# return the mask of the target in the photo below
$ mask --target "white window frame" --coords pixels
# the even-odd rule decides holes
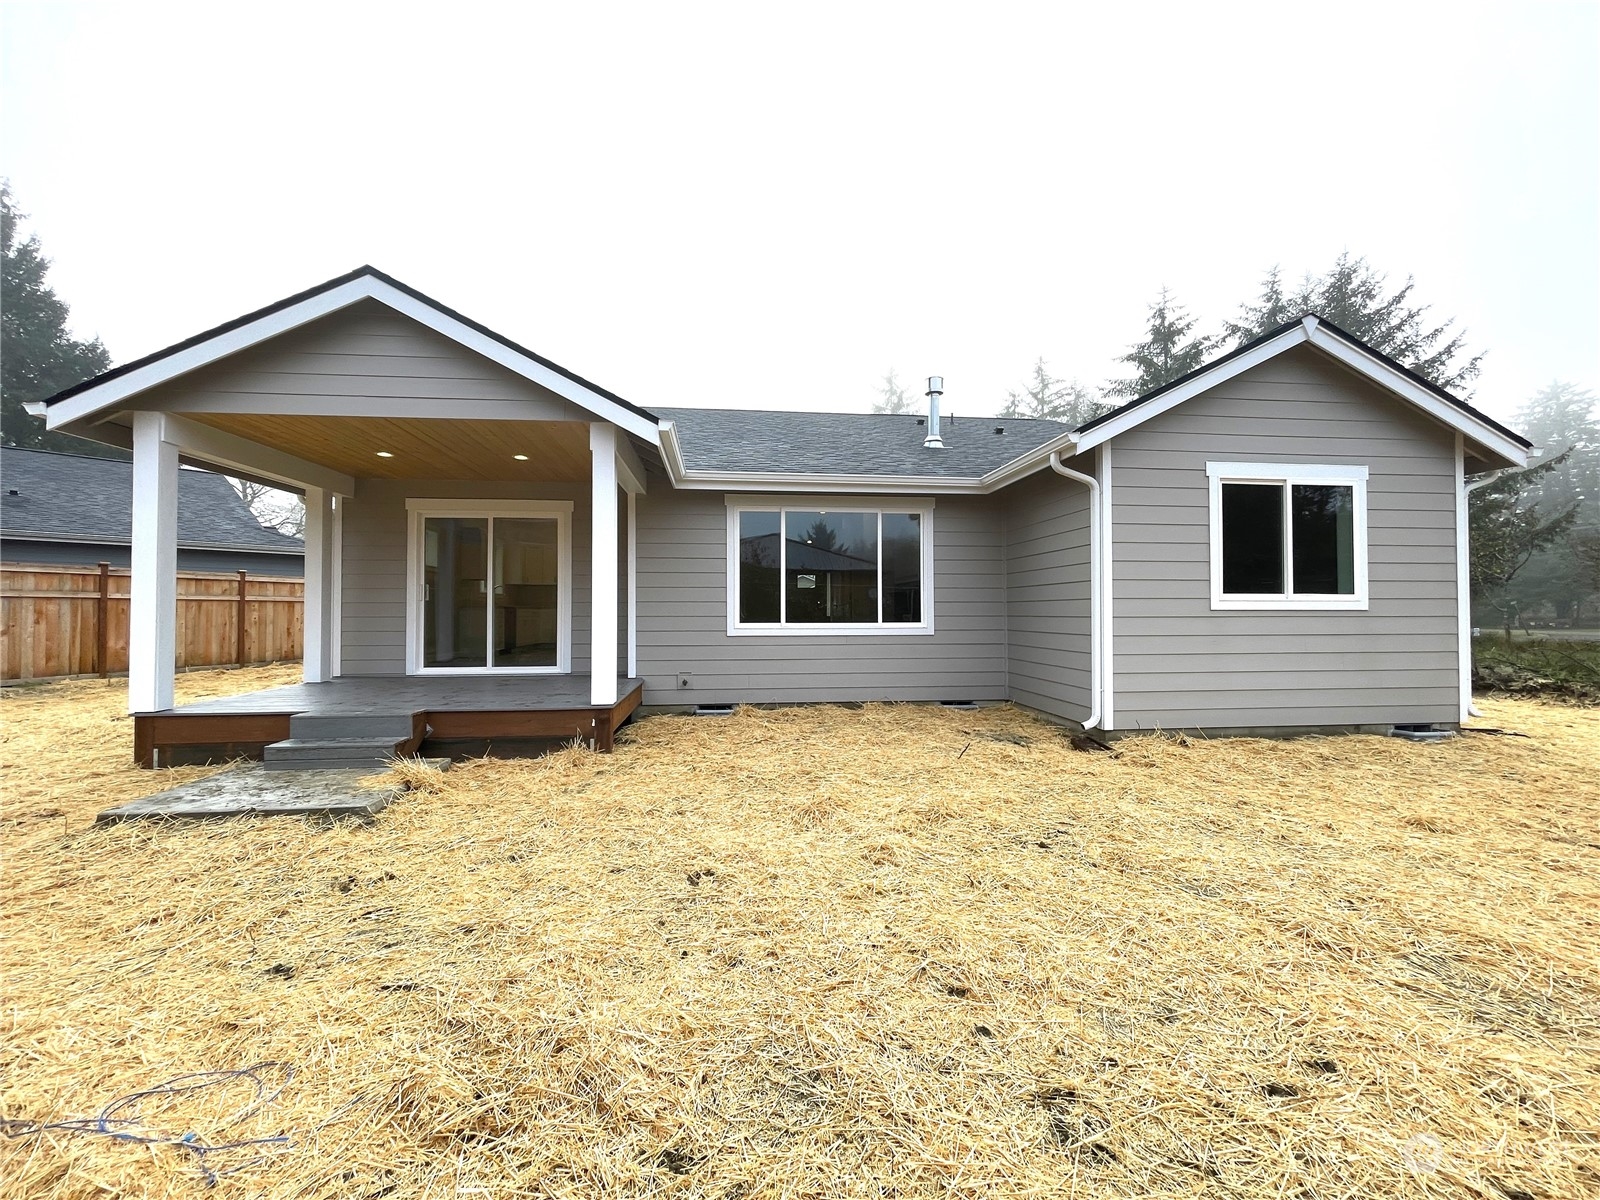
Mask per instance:
[[[406,586],[406,674],[427,676],[470,675],[506,676],[570,674],[572,667],[572,501],[545,501],[407,498],[406,505],[409,520]],[[426,517],[488,519],[491,526],[487,549],[492,546],[492,521],[496,517],[554,519],[557,523],[557,660],[554,666],[427,667],[423,665],[422,574]],[[486,586],[487,629],[493,631],[493,586]]]
[[[1368,467],[1355,465],[1230,462],[1206,462],[1209,480],[1211,609],[1218,610],[1366,611],[1369,606],[1367,498]],[[1299,594],[1291,592],[1259,594],[1225,594],[1223,590],[1222,519],[1222,484],[1228,483],[1282,484],[1284,497],[1283,555],[1285,583],[1293,586],[1293,534],[1291,516],[1291,489],[1296,484],[1349,486],[1353,493],[1354,595]]]
[[[731,496],[727,496],[727,631],[730,636],[921,636],[934,634],[933,501],[930,497],[901,500],[894,497],[822,495],[800,496]],[[785,515],[789,512],[876,512],[879,516],[878,592],[881,612],[883,591],[881,519],[883,514],[914,514],[920,518],[922,622],[918,623],[784,623],[787,585],[784,577]],[[746,623],[739,621],[739,516],[747,511],[779,513],[780,575],[780,623]]]

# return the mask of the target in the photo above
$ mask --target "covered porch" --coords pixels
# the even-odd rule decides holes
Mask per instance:
[[[643,685],[640,679],[624,677],[613,679],[616,699],[608,704],[593,703],[594,683],[588,675],[552,675],[535,677],[347,677],[289,685],[135,714],[135,758],[144,767],[235,757],[260,758],[267,747],[321,730],[324,737],[381,727],[391,728],[398,753],[440,752],[464,747],[474,753],[526,743],[580,740],[603,752],[611,750],[616,732],[640,704]]]
[[[252,753],[292,737],[288,727],[363,715],[413,719],[416,734],[397,739],[407,753],[428,737],[464,742],[577,737],[609,750],[615,729],[637,705],[636,502],[659,441],[654,416],[366,268],[103,377],[50,403],[48,425],[133,450],[129,697],[139,763],[157,766],[205,745]],[[304,684],[224,701],[174,707],[178,478],[183,465],[199,466],[297,492],[305,501]]]

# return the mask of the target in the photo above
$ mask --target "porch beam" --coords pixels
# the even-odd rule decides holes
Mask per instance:
[[[591,415],[569,401],[558,399],[452,399],[444,412],[436,398],[265,394],[219,394],[193,393],[170,397],[154,397],[130,402],[127,408],[134,411],[149,409],[179,414],[262,415],[328,417],[405,418],[439,420],[461,419],[572,422],[589,422]]]
[[[617,428],[606,421],[590,423],[592,497],[591,502],[591,620],[590,639],[591,705],[612,706],[618,698],[618,590],[619,529]]]
[[[332,678],[332,586],[337,565],[333,558],[334,536],[333,496],[321,488],[307,487],[305,491],[304,570],[303,678],[306,683],[320,683]]]
[[[134,635],[129,644],[129,713],[152,713],[172,708],[174,700],[177,608],[177,507],[178,445],[172,440],[167,417],[158,413],[140,413],[134,420],[131,511],[132,525],[129,619]]]
[[[630,442],[625,436],[618,436],[616,440],[617,444],[617,458],[619,482],[630,496],[646,492],[645,471]]]
[[[238,472],[258,478],[264,478],[296,491],[313,486],[339,496],[352,497],[355,491],[355,480],[351,476],[288,453],[182,417],[165,414],[134,413],[134,421],[149,415],[164,415],[170,435],[186,454],[229,473]]]

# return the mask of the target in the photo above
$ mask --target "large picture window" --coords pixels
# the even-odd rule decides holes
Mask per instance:
[[[803,501],[778,500],[729,502],[729,632],[931,632],[931,504],[884,505],[876,501],[811,498]]]
[[[1366,468],[1358,466],[1242,463],[1207,463],[1210,497],[1212,608],[1306,608],[1363,609],[1367,607]]]

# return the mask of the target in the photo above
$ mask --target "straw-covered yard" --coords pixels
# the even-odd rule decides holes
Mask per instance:
[[[1487,723],[1527,733],[1422,745],[1375,738],[1198,742],[1151,737],[1090,753],[1019,711],[886,706],[640,721],[611,757],[571,749],[539,761],[467,763],[423,785],[369,824],[280,819],[91,827],[96,810],[199,772],[133,771],[120,686],[77,682],[5,696],[4,1023],[0,1189],[12,1196],[200,1195],[247,1196],[864,1196],[1593,1197],[1600,1187],[1600,713],[1527,701],[1490,702]],[[187,693],[265,685],[269,673],[188,676]],[[120,1100],[202,1071],[166,1092]]]

